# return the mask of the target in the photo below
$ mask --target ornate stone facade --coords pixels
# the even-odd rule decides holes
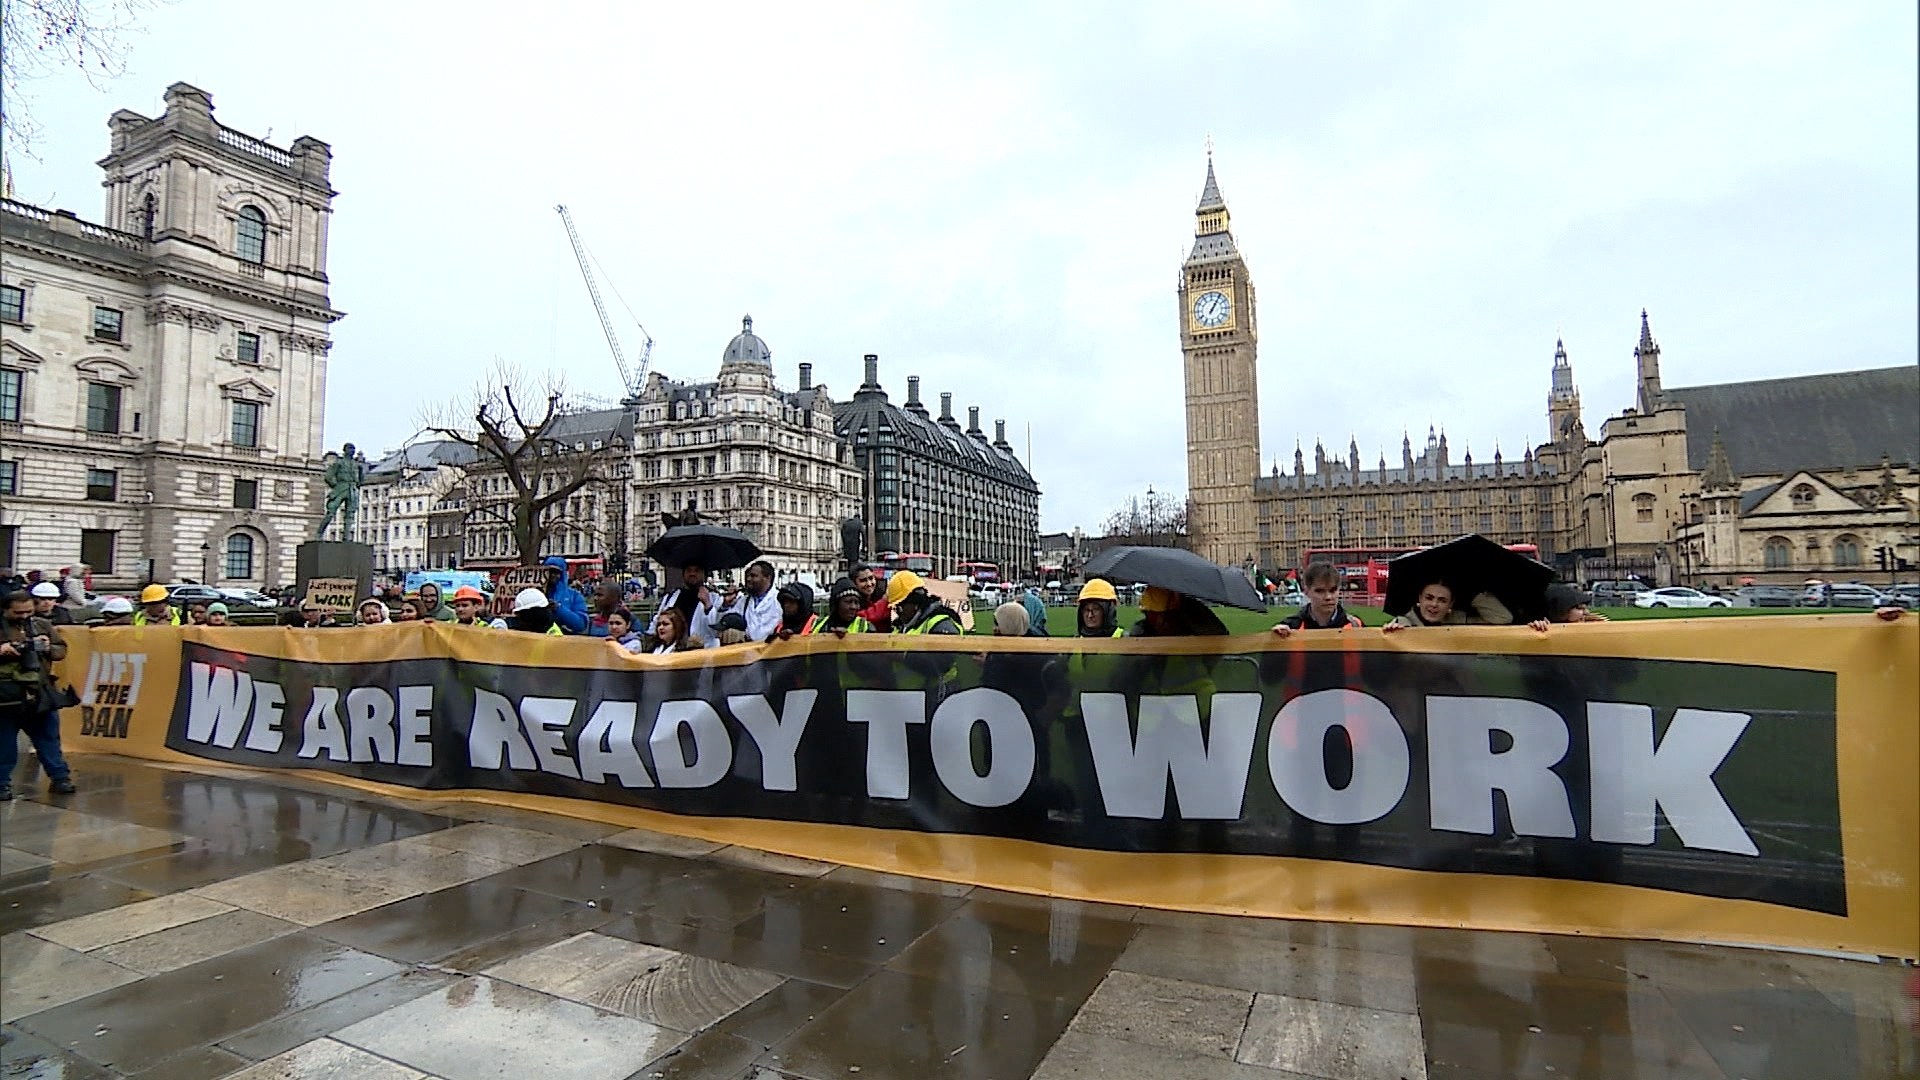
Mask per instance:
[[[811,363],[798,365],[798,390],[786,391],[776,386],[771,350],[747,318],[724,350],[716,379],[710,382],[677,382],[655,372],[636,401],[632,520],[635,551],[642,550],[663,531],[661,514],[696,510],[702,522],[738,528],[755,539],[780,580],[804,580],[819,586],[830,584],[840,571],[838,521],[858,511],[861,496],[860,477],[835,433],[833,401],[825,385],[813,382]]]
[[[343,315],[329,305],[326,268],[330,153],[326,144],[304,136],[284,150],[218,124],[207,93],[179,82],[166,90],[164,115],[153,120],[122,109],[110,118],[111,152],[101,161],[107,190],[105,224],[9,201],[0,205],[4,228],[0,302],[0,564],[43,569],[87,562],[99,588],[126,589],[150,578],[258,587],[291,583],[295,549],[317,521],[329,326]]]

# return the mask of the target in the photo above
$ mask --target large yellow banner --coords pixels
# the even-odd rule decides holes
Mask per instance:
[[[61,672],[82,698],[62,719],[68,748],[164,760],[305,771],[365,789],[475,799],[562,812],[880,870],[1084,899],[1224,913],[1790,945],[1920,957],[1920,619],[1797,616],[1526,628],[1471,628],[1188,639],[814,638],[661,657],[635,656],[603,641],[466,630],[430,623],[338,630],[119,628],[75,631]]]

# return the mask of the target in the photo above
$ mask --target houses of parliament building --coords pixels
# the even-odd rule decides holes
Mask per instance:
[[[1887,565],[1920,563],[1920,365],[1715,385],[1667,388],[1661,380],[1661,351],[1643,310],[1635,349],[1637,399],[1589,439],[1567,349],[1556,342],[1546,400],[1547,439],[1514,457],[1454,455],[1442,430],[1403,439],[1398,461],[1362,462],[1356,443],[1330,452],[1316,438],[1310,458],[1297,444],[1290,469],[1261,470],[1257,373],[1258,326],[1255,290],[1209,157],[1192,250],[1182,268],[1179,290],[1189,478],[1189,526],[1196,550],[1216,563],[1283,572],[1301,566],[1307,551],[1332,548],[1413,549],[1476,532],[1502,543],[1535,543],[1541,558],[1580,580],[1637,573],[1657,583],[1734,584],[1744,580],[1795,582],[1809,574],[1870,570],[1883,547]]]

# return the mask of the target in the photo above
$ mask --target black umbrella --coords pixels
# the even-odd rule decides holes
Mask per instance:
[[[1237,569],[1222,567],[1186,550],[1166,547],[1119,546],[1106,549],[1089,560],[1082,569],[1083,578],[1095,577],[1161,587],[1196,599],[1264,612],[1266,608],[1263,600],[1244,573]]]
[[[646,550],[648,557],[668,567],[678,568],[690,565],[697,565],[708,571],[736,569],[747,565],[760,556],[761,550],[754,541],[738,530],[715,525],[692,525],[671,527]]]
[[[1525,622],[1545,616],[1545,589],[1556,578],[1552,567],[1509,549],[1479,534],[1471,534],[1395,558],[1388,563],[1388,588],[1383,608],[1390,617],[1405,614],[1415,606],[1422,588],[1436,581],[1444,581],[1452,587],[1457,610],[1467,610],[1474,595],[1490,592],[1512,612],[1516,622]]]

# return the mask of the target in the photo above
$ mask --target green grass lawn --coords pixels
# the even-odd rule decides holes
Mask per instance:
[[[1615,621],[1646,619],[1698,617],[1733,617],[1808,614],[1861,613],[1868,609],[1722,608],[1697,609],[1611,607],[1594,609]],[[1215,611],[1230,631],[1236,634],[1264,631],[1298,609],[1291,607],[1274,607],[1266,614],[1225,607],[1215,607]],[[1077,607],[1048,607],[1047,628],[1052,636],[1074,636]],[[1379,626],[1388,621],[1386,615],[1377,608],[1356,607],[1347,609],[1369,626]],[[1138,607],[1122,606],[1119,610],[1119,625],[1129,628],[1140,620]],[[975,632],[992,633],[992,615],[990,610],[975,611]]]

